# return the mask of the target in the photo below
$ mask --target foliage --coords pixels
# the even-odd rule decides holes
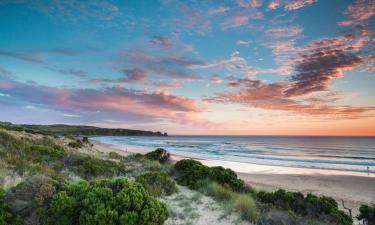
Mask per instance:
[[[9,123],[0,123],[0,127],[2,125],[14,129],[23,130],[27,132],[33,133],[37,133],[53,135],[74,135],[72,136],[84,135],[88,136],[93,135],[125,136],[129,135],[130,136],[167,136],[166,133],[146,131],[139,130],[121,129],[102,128],[91,126],[63,125],[65,124],[47,125],[17,125]]]
[[[364,224],[371,225],[375,225],[375,206],[361,205],[359,209],[360,214],[357,217],[358,220],[363,220],[364,222]]]
[[[145,155],[145,157],[151,160],[157,160],[161,163],[164,163],[169,161],[170,157],[170,153],[169,153],[165,150],[162,148],[158,148],[154,151],[150,152]]]
[[[108,157],[112,159],[120,159],[123,157],[121,155],[115,152],[109,152]]]
[[[210,183],[206,185],[204,192],[210,196],[211,196],[220,201],[231,201],[234,199],[235,193],[231,190],[215,182],[210,182]]]
[[[83,146],[83,145],[82,141],[78,140],[71,142],[68,143],[69,148],[70,147],[75,148],[82,148]]]
[[[325,196],[319,197],[312,194],[309,194],[305,197],[302,193],[298,192],[287,192],[284,190],[280,189],[275,192],[259,192],[257,196],[258,200],[265,203],[270,203],[276,206],[286,210],[291,210],[300,215],[313,217],[318,218],[324,215],[329,216],[332,222],[345,225],[349,225],[353,222],[351,218],[342,211],[338,209],[337,202],[333,199]]]
[[[242,180],[237,178],[237,174],[232,170],[230,169],[226,169],[220,166],[216,167],[213,167],[209,168],[210,174],[210,178],[215,181],[222,185],[227,186],[236,191],[240,191],[244,190],[245,185],[243,181]]]
[[[0,189],[0,225],[5,225],[6,223],[7,214],[6,210],[7,206],[5,202],[5,192],[1,187]]]
[[[45,155],[56,158],[61,158],[63,155],[64,157],[64,150],[61,148],[57,146],[54,147],[41,145],[32,145],[30,148],[31,151],[39,153],[41,155]]]
[[[103,177],[112,177],[121,175],[125,173],[126,172],[124,167],[120,163],[109,160],[104,160],[96,158],[91,156],[81,155],[75,155],[71,160],[73,165],[72,169],[79,175],[87,179],[89,179],[100,176]]]
[[[240,194],[236,196],[235,205],[236,210],[240,213],[242,219],[253,222],[255,222],[257,217],[257,212],[255,202],[253,198],[251,198],[251,196],[247,194]]]
[[[245,190],[245,185],[243,181],[237,178],[237,174],[233,171],[229,169],[225,169],[222,167],[208,167],[197,161],[190,159],[186,159],[180,161],[175,164],[176,179],[179,184],[188,186],[193,189],[196,189],[202,186],[206,180],[214,181],[222,185],[230,188],[235,191],[241,191]]]
[[[63,190],[54,195],[50,206],[43,215],[43,220],[44,224],[68,225],[73,224],[89,225],[94,224],[106,224],[110,225],[114,224],[141,225],[159,225],[164,223],[168,216],[166,205],[160,202],[148,194],[141,184],[122,178],[113,180],[98,180],[89,182],[83,181],[69,185]]]
[[[177,187],[175,182],[170,177],[167,173],[163,172],[150,172],[139,176],[136,180],[136,182],[139,182],[151,195],[156,197],[163,196],[168,196],[176,192],[177,192]]]

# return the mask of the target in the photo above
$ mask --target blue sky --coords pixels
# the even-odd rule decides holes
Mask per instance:
[[[374,122],[375,89],[373,36],[375,0],[260,0],[214,1],[181,1],[171,0],[149,1],[94,1],[60,0],[53,1],[5,0],[0,3],[0,105],[3,109],[0,113],[1,120],[19,123],[55,123],[88,124],[110,127],[121,127],[167,131],[174,133],[211,134],[322,134],[345,135],[375,135],[375,128],[368,125]],[[354,128],[349,129],[353,120],[356,124]]]

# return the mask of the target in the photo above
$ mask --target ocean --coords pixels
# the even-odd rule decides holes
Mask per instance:
[[[228,161],[270,166],[274,166],[294,168],[303,168],[336,171],[345,171],[374,174],[375,172],[375,137],[328,137],[286,136],[196,136],[177,135],[165,137],[127,136],[96,136],[91,139],[113,145],[125,150],[132,147],[141,148],[149,151],[159,148],[163,148],[176,155],[208,159]]]

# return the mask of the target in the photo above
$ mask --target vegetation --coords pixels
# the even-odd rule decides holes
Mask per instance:
[[[139,176],[136,180],[136,182],[140,183],[147,190],[150,195],[157,197],[164,196],[168,196],[178,191],[177,190],[177,189],[175,181],[171,179],[171,178],[167,173],[163,172],[150,172]]]
[[[249,195],[251,194],[238,193],[234,191],[215,182],[211,182],[201,189],[206,194],[213,197],[215,199],[226,204],[228,208],[235,209],[235,211],[239,213],[242,219],[251,222],[255,222],[257,218],[257,212],[256,205],[254,199]]]
[[[235,191],[244,191],[246,188],[244,182],[240,179],[238,179],[236,173],[230,169],[225,169],[222,167],[208,167],[197,161],[190,159],[186,159],[180,161],[176,163],[174,167],[176,176],[176,179],[179,184],[188,186],[193,189],[197,189],[203,186],[207,180],[216,182]]]
[[[352,224],[352,219],[339,209],[335,200],[324,196],[320,197],[310,194],[305,196],[298,192],[288,192],[281,190],[272,193],[262,192],[256,193],[245,185],[243,181],[239,179],[234,171],[220,167],[208,167],[195,160],[181,160],[174,165],[168,162],[170,154],[165,149],[158,149],[146,155],[137,154],[128,156],[122,156],[118,153],[112,152],[106,155],[95,153],[86,154],[91,150],[88,139],[81,138],[82,148],[73,149],[66,144],[66,139],[43,135],[37,135],[16,131],[18,127],[13,127],[11,131],[0,129],[0,166],[5,170],[13,170],[16,175],[22,177],[23,182],[17,185],[5,185],[11,188],[5,192],[0,188],[0,225],[28,223],[33,224],[101,224],[105,223],[114,224],[162,224],[169,217],[165,205],[154,198],[159,197],[165,198],[177,191],[176,183],[173,178],[180,184],[196,190],[213,198],[229,212],[237,212],[242,219],[259,225],[280,224],[316,224],[336,224],[347,225]],[[373,225],[374,217],[374,207],[362,206],[358,218],[368,225]],[[186,215],[192,215],[193,200],[180,213]],[[123,177],[135,179],[134,183]],[[77,183],[72,181],[79,179],[83,181]]]
[[[69,159],[67,159],[67,163],[70,163],[73,171],[80,176],[86,179],[90,179],[98,177],[113,177],[123,175],[127,172],[124,166],[117,162],[109,160],[104,160],[96,158],[91,156],[83,155],[77,155]]]
[[[240,194],[236,196],[235,205],[235,207],[240,214],[242,218],[243,219],[248,221],[255,222],[257,218],[257,212],[256,205],[254,200],[250,195],[246,194]]]
[[[287,192],[284,190],[280,189],[275,192],[259,192],[257,196],[258,200],[265,203],[269,203],[286,210],[291,210],[300,215],[309,216],[315,218],[323,219],[323,216],[329,216],[328,221],[329,220],[337,224],[349,225],[353,223],[352,218],[350,217],[342,211],[338,209],[337,202],[333,199],[325,196],[319,197],[312,194],[309,194],[305,197],[302,193],[298,192]]]
[[[161,203],[149,195],[145,189],[139,184],[135,182],[130,182],[125,178],[112,180],[98,180],[89,182],[85,181],[69,185],[64,189],[53,196],[50,206],[45,212],[43,219],[44,224],[68,225],[73,224],[89,225],[94,224],[104,224],[113,225],[117,224],[140,225],[162,225],[169,215],[165,204]]]
[[[83,146],[83,145],[82,141],[78,140],[71,142],[68,143],[69,148],[70,147],[75,148],[82,148]]]
[[[36,145],[32,145],[30,148],[30,150],[35,152],[41,155],[47,156],[55,158],[60,158],[64,156],[65,154],[64,150],[58,146],[50,147],[52,146]]]
[[[169,153],[165,150],[162,148],[158,148],[154,151],[150,152],[145,155],[145,157],[151,160],[157,160],[161,163],[165,163],[169,161],[170,157],[170,153]]]
[[[5,202],[5,192],[1,187],[0,189],[0,225],[5,225],[6,223],[7,214],[6,210],[7,206]]]
[[[369,225],[375,225],[375,206],[361,205],[361,207],[359,209],[360,214],[357,217],[358,220],[363,220],[364,224]]]

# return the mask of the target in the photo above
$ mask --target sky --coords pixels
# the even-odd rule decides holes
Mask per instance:
[[[374,54],[375,0],[234,0],[230,1],[210,0],[101,1],[63,0],[0,0],[0,121],[33,124],[82,124],[106,127],[141,129],[166,132],[170,134],[295,135],[375,135],[375,61]]]

